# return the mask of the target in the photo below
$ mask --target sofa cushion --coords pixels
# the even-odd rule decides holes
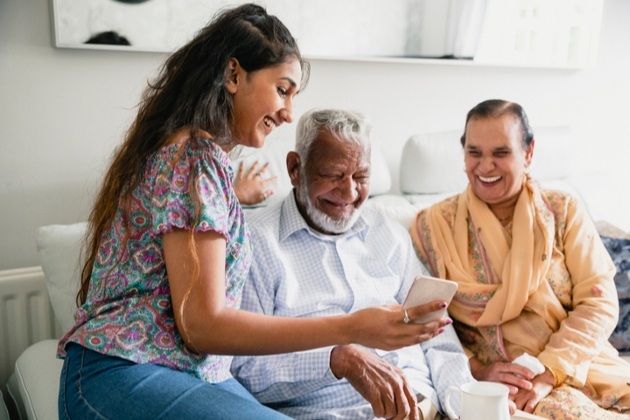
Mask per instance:
[[[74,324],[74,313],[77,306],[75,300],[80,282],[80,258],[82,241],[85,235],[87,224],[85,222],[69,225],[52,225],[40,227],[37,232],[37,248],[41,265],[45,275],[47,288],[55,315],[64,332],[69,330]]]
[[[58,341],[50,339],[38,342],[32,345],[24,351],[16,361],[15,370],[10,382],[9,390],[19,408],[24,409],[27,419],[45,419],[56,420],[58,416],[58,400],[60,376],[63,364],[63,360],[56,358],[56,353]]]
[[[614,280],[616,285],[619,299],[619,318],[618,323],[614,331],[609,340],[618,351],[623,352],[630,352],[630,238],[624,238],[605,236],[601,236],[603,243],[610,254],[617,270]]]
[[[414,135],[407,140],[402,150],[400,172],[400,189],[403,194],[431,194],[457,192],[463,190],[467,184],[467,178],[463,170],[464,164],[463,150],[459,142],[460,132],[453,130],[447,131],[419,134]]]

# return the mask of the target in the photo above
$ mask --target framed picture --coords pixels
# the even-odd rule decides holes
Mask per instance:
[[[281,19],[296,39],[304,56],[308,58],[373,60],[446,59],[475,64],[538,67],[584,67],[595,63],[604,0],[556,0],[547,2],[518,0],[253,0]],[[63,48],[89,48],[133,51],[172,52],[192,38],[198,30],[205,26],[219,10],[246,2],[235,0],[52,0],[55,47]]]
[[[52,0],[55,46],[62,48],[100,48],[136,51],[171,52],[186,42],[221,9],[239,4],[244,1],[208,0]],[[362,55],[403,56],[405,46],[405,25],[400,24],[405,20],[408,0],[342,0],[266,0],[253,2],[265,6],[269,13],[278,16],[297,39],[303,54],[308,56],[337,57]]]

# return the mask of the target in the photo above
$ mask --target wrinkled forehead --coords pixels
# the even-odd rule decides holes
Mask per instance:
[[[308,159],[310,165],[316,166],[349,164],[353,163],[362,166],[369,166],[370,160],[370,143],[366,139],[356,138],[345,138],[333,133],[326,131],[319,133],[311,147]]]
[[[513,139],[521,143],[523,136],[523,130],[519,119],[512,114],[506,114],[494,117],[479,117],[471,118],[467,123],[465,136],[466,143],[496,141],[500,139],[512,141]]]

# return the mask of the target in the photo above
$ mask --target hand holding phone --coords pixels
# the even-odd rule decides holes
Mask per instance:
[[[424,275],[418,275],[415,279],[407,295],[403,304],[403,308],[407,309],[434,301],[440,300],[446,301],[448,306],[452,299],[458,286],[457,283],[452,281]],[[412,321],[415,323],[425,323],[443,318],[446,314],[447,308],[429,313]]]

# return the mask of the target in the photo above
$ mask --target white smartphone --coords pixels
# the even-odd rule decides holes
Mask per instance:
[[[406,309],[425,304],[437,300],[441,300],[446,301],[448,306],[452,299],[458,286],[456,282],[424,275],[418,275],[415,279],[407,295],[403,304],[403,308]],[[429,313],[419,318],[414,319],[413,322],[418,323],[425,323],[443,318],[446,314],[447,308]]]

